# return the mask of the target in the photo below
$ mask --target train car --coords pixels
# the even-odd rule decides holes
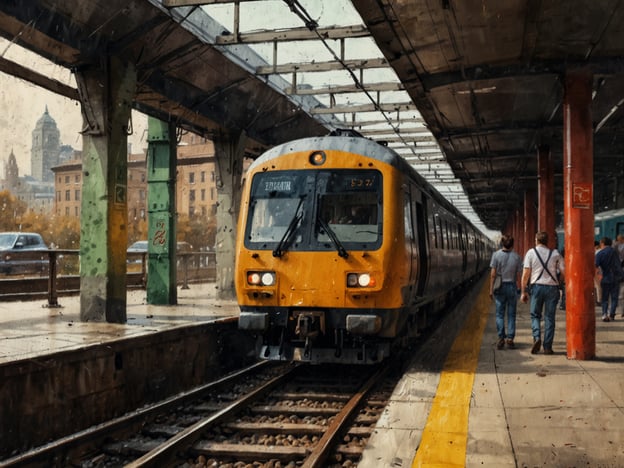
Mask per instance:
[[[624,235],[624,208],[619,209],[616,209],[595,213],[594,218],[594,240],[599,242],[604,237],[608,237],[615,241],[618,235]],[[557,246],[560,252],[564,249],[564,228],[556,228],[557,242]]]
[[[619,234],[624,235],[624,208],[610,210],[595,214],[594,227],[594,234],[595,240],[600,241],[601,238],[608,237],[614,241]]]
[[[481,233],[402,158],[391,149],[363,137],[330,135],[298,140],[274,147],[251,164],[244,183],[237,237],[235,284],[240,311],[239,328],[257,333],[260,338],[259,353],[263,359],[369,364],[379,362],[389,355],[393,347],[416,335],[459,294],[461,287],[488,268],[492,242]]]

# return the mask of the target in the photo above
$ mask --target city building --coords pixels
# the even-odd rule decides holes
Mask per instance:
[[[54,176],[54,189],[55,195],[54,214],[75,217],[80,217],[81,207],[82,169],[82,162],[80,157],[66,162],[51,169]]]
[[[191,138],[187,136],[179,144],[177,151],[176,209],[178,214],[187,215],[191,218],[211,216],[215,214],[217,196],[215,170],[214,147],[211,141],[195,136]],[[82,161],[76,158],[62,163],[53,168],[55,188],[55,203],[54,212],[58,215],[79,217],[81,208]],[[146,153],[128,154],[128,222],[147,220],[147,172]]]
[[[43,182],[30,176],[20,176],[16,157],[12,149],[4,166],[4,178],[0,180],[0,190],[8,190],[18,199],[26,204],[28,208],[38,213],[47,213],[51,212],[54,205],[54,187],[52,182]]]
[[[74,159],[74,149],[69,145],[60,145],[60,132],[55,121],[51,116],[46,105],[44,113],[38,120],[32,132],[31,161],[31,175],[20,176],[16,157],[12,149],[4,165],[4,178],[0,180],[0,190],[8,190],[18,199],[26,204],[29,209],[38,213],[51,213],[55,205],[55,198],[54,175],[52,168],[62,162]],[[75,205],[65,207],[75,214]]]
[[[50,115],[46,106],[44,113],[37,122],[32,132],[31,163],[31,174],[34,179],[44,182],[53,182],[53,175],[51,168],[57,166],[60,161],[61,146],[60,141],[60,132],[55,121]]]

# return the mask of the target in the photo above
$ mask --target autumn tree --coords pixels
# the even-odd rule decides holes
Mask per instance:
[[[206,249],[207,248],[211,249],[214,247],[216,234],[216,218],[213,216],[197,216],[191,217],[182,214],[178,216],[177,225],[177,241],[185,241],[192,245],[194,250]]]
[[[21,218],[27,210],[27,204],[18,199],[7,190],[0,191],[0,231],[20,231],[20,222]]]

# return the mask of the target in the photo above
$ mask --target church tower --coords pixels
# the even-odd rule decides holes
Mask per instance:
[[[9,190],[13,192],[17,189],[19,181],[19,170],[15,155],[12,149],[5,167],[5,180],[6,186]]]
[[[45,111],[41,118],[37,122],[35,128],[32,133],[31,163],[31,175],[39,181],[54,182],[54,175],[51,169],[59,164],[60,144],[60,133],[55,121],[49,114],[47,105]]]

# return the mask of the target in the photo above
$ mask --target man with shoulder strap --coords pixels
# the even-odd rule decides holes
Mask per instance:
[[[547,232],[539,231],[535,238],[536,246],[527,251],[524,260],[524,265],[521,283],[522,289],[521,301],[526,304],[529,298],[528,291],[529,283],[531,287],[531,296],[530,309],[533,344],[531,351],[532,355],[538,353],[542,344],[541,337],[541,324],[542,310],[544,315],[544,339],[543,344],[544,354],[553,354],[552,344],[554,340],[556,307],[560,297],[557,273],[559,272],[562,281],[564,277],[564,261],[556,249],[551,250],[547,247],[548,241],[548,236]]]

